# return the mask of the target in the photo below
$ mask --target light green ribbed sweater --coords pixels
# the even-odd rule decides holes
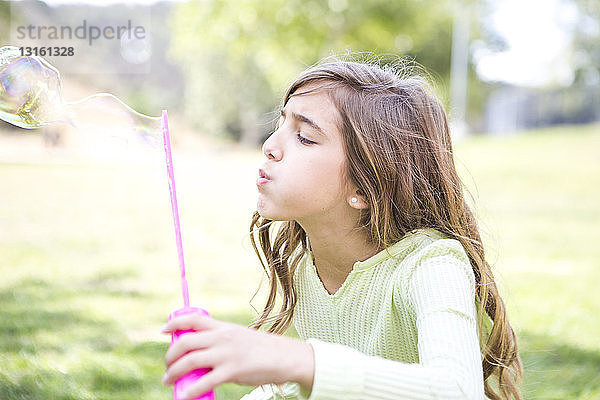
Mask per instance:
[[[276,386],[270,385],[258,387],[242,400],[261,400],[281,398],[319,400],[340,399],[484,399],[482,367],[476,320],[474,276],[466,252],[458,241],[446,238],[437,231],[427,229],[412,233],[390,247],[364,261],[355,263],[352,270],[339,290],[330,296],[319,279],[310,251],[303,257],[294,276],[298,297],[293,323],[300,337],[312,345],[315,356],[315,372],[312,393],[306,393],[295,383],[286,383],[281,397]]]

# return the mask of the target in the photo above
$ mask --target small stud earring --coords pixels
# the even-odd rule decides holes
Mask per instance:
[[[358,201],[359,200],[355,197],[352,197],[351,200],[352,203],[357,203]]]

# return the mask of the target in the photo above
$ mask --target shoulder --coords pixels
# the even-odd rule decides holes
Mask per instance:
[[[475,277],[466,251],[459,241],[432,229],[428,229],[415,233],[420,236],[418,243],[399,265],[394,278],[397,294],[404,297],[408,295],[420,286],[432,280],[450,280],[450,282],[461,281],[474,291],[475,285]]]
[[[468,256],[463,246],[458,240],[451,238],[436,230],[432,229],[421,229],[410,234],[413,244],[407,254],[405,254],[401,261],[407,267],[409,273],[414,270],[417,266],[430,260],[439,260],[440,257],[451,257],[465,264],[470,264]],[[402,239],[399,243],[408,239]]]
[[[413,264],[415,268],[423,264],[433,262],[448,261],[459,262],[470,267],[470,262],[466,250],[458,240],[444,237],[442,238],[431,240],[431,242],[423,246],[417,251],[413,253]]]

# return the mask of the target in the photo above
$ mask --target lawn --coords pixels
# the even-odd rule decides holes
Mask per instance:
[[[0,275],[0,399],[170,399],[171,390],[160,383],[164,369],[163,358],[168,338],[158,333],[168,314],[181,304],[167,183],[161,160],[91,162],[41,150],[39,156],[22,158],[0,151]],[[455,144],[456,164],[474,198],[487,249],[519,339],[526,372],[523,391],[527,399],[600,399],[600,299],[596,291],[600,280],[600,163],[600,124],[581,127],[561,127],[502,138],[479,136]],[[208,148],[194,153],[176,148],[174,155],[185,252],[192,302],[208,309],[215,317],[246,325],[262,305],[261,295],[249,303],[263,276],[246,233],[255,202],[254,178],[262,157],[259,151]],[[218,399],[237,399],[252,388],[227,384],[217,389]]]

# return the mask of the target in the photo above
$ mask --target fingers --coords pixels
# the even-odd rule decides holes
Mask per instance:
[[[176,330],[188,330],[192,329],[198,331],[210,329],[215,328],[220,322],[208,316],[201,315],[197,314],[189,314],[173,318],[160,330],[164,333],[170,333]]]
[[[219,372],[221,370],[212,370],[200,378],[196,383],[192,385],[184,392],[183,396],[183,400],[192,399],[198,397],[203,394],[213,389],[217,386],[226,382],[227,382],[227,377],[223,373]]]
[[[198,350],[184,355],[171,364],[167,369],[163,378],[163,384],[172,384],[181,377],[192,370],[203,368],[210,368],[215,362],[212,351],[207,350]]]
[[[168,367],[178,359],[187,353],[197,350],[205,349],[214,344],[214,336],[209,332],[194,333],[190,332],[191,333],[186,333],[180,336],[178,340],[172,345],[170,347],[165,355],[165,365]]]

